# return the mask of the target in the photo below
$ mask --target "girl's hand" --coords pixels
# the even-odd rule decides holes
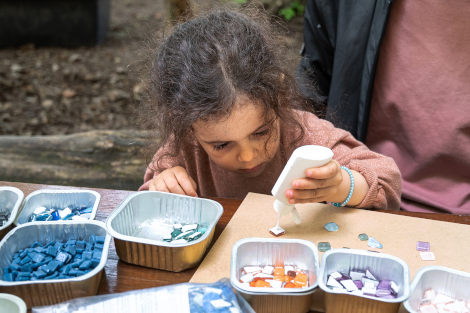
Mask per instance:
[[[349,194],[351,186],[351,181],[348,173],[342,169],[337,161],[333,160],[323,167],[307,169],[305,173],[307,178],[297,179],[292,183],[293,189],[287,190],[286,194],[290,204],[301,203],[313,203],[326,201],[331,202],[341,203],[345,201]],[[355,206],[362,202],[369,190],[368,183],[361,173],[351,170],[354,180],[354,188],[352,196],[346,205],[350,206]]]
[[[343,181],[343,175],[339,162],[332,160],[327,164],[318,168],[313,168],[307,169],[305,173],[307,178],[297,179],[293,181],[292,185],[294,189],[290,189],[285,192],[290,204],[299,203],[313,203],[326,201],[335,202],[344,201],[347,195],[341,200],[336,196],[340,190],[340,186]]]
[[[197,190],[197,185],[193,179],[189,176],[187,172],[182,166],[177,166],[172,168],[165,170],[152,179],[149,186],[149,191],[159,191],[172,193],[197,197],[196,188]]]

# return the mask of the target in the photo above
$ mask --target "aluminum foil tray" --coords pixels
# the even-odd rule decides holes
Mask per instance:
[[[68,190],[57,190],[41,189],[43,190],[38,190],[28,195],[19,210],[16,218],[14,222],[17,225],[28,223],[28,219],[35,209],[42,206],[48,209],[55,208],[65,208],[69,206],[76,207],[82,205],[93,208],[90,219],[88,220],[93,220],[95,217],[101,197],[99,193],[91,190],[82,190],[78,189]]]
[[[346,312],[351,313],[385,313],[398,312],[401,303],[408,299],[410,291],[409,284],[409,267],[406,262],[394,256],[386,254],[354,249],[332,249],[323,253],[319,277],[319,287],[325,292],[324,299],[326,313]],[[332,272],[336,272],[349,273],[350,270],[358,270],[365,271],[367,268],[377,279],[394,281],[400,288],[397,298],[393,299],[382,299],[377,297],[353,295],[345,291],[334,291],[326,286],[328,275]]]
[[[415,276],[410,287],[410,297],[404,302],[404,306],[409,312],[416,313],[419,311],[419,307],[425,291],[432,288],[438,293],[441,293],[459,300],[470,300],[470,273],[464,272],[441,266],[427,266],[420,269]]]
[[[100,262],[96,268],[84,275],[68,279],[56,279],[36,281],[17,281],[11,282],[0,280],[0,292],[12,294],[21,298],[26,304],[28,308],[35,306],[41,306],[54,304],[75,298],[96,295],[100,283],[103,270],[106,263],[111,237],[107,232],[104,223],[96,221],[58,221],[53,223],[49,222],[39,222],[29,223],[16,227],[6,235],[0,243],[0,277],[3,277],[3,268],[8,266],[11,262],[15,253],[20,249],[29,248],[36,240],[43,244],[53,240],[66,241],[73,238],[75,239],[86,240],[93,234],[97,236],[105,236],[104,246]]]
[[[24,197],[24,193],[20,189],[13,187],[0,187],[0,211],[7,209],[11,214],[8,222],[4,226],[0,227],[0,240],[14,227],[13,222],[15,220],[18,213],[18,209],[22,202]]]
[[[177,272],[196,266],[200,262],[212,239],[216,225],[223,212],[223,207],[217,202],[212,200],[154,191],[141,191],[129,196],[111,213],[106,222],[106,226],[109,232],[114,238],[117,254],[125,262],[147,267]],[[186,243],[171,243],[132,236],[137,228],[148,219],[155,219],[167,223],[173,223],[190,224],[195,223],[204,225],[207,229],[203,236],[196,240]]]
[[[294,239],[246,238],[236,242],[232,248],[231,265],[231,285],[246,299],[256,312],[273,313],[289,312],[290,313],[304,313],[308,311],[311,305],[312,299],[312,295],[316,290],[318,286],[317,276],[319,272],[319,263],[318,250],[314,243],[304,240]],[[279,293],[279,289],[263,288],[255,288],[257,287],[245,288],[240,281],[240,275],[242,267],[253,265],[271,265],[276,264],[279,259],[283,261],[285,265],[294,265],[308,270],[309,287],[299,289],[295,288],[284,289]]]

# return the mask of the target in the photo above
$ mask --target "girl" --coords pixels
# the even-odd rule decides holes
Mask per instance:
[[[292,204],[325,201],[353,207],[398,210],[401,190],[399,170],[392,159],[370,151],[349,133],[335,127],[330,123],[305,110],[307,102],[299,93],[293,77],[286,71],[281,61],[279,45],[266,18],[260,15],[255,19],[241,13],[227,10],[214,12],[183,23],[164,39],[157,51],[152,71],[152,99],[143,114],[145,125],[159,129],[163,142],[145,173],[144,184],[139,190],[153,190],[204,197],[222,197],[243,199],[249,191],[268,195],[294,149],[303,145],[320,145],[328,147],[334,151],[334,159],[324,167],[307,169],[304,178],[296,179],[286,194]]]

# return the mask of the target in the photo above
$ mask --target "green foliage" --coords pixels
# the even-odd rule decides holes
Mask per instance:
[[[300,0],[295,0],[295,1],[288,6],[289,7],[284,8],[279,11],[280,15],[284,17],[287,21],[289,21],[297,15],[303,15],[304,13],[304,7],[300,2]]]
[[[294,0],[289,4],[284,4],[286,7],[279,9],[279,15],[285,19],[285,20],[289,21],[296,16],[300,16],[304,14],[305,6],[301,3],[307,0]],[[264,4],[265,8],[271,8],[275,10],[274,8],[277,4],[273,4],[276,0],[267,0],[263,1],[260,1]],[[235,3],[242,6],[251,1],[249,0],[224,0],[230,2]]]

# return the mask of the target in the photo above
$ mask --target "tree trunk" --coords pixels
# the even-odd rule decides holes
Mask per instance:
[[[23,136],[0,136],[0,180],[5,181],[90,187],[129,190],[137,190],[142,183],[146,165],[140,156],[141,149],[145,144],[146,137],[144,132],[134,131],[92,131],[68,135],[27,137]]]

